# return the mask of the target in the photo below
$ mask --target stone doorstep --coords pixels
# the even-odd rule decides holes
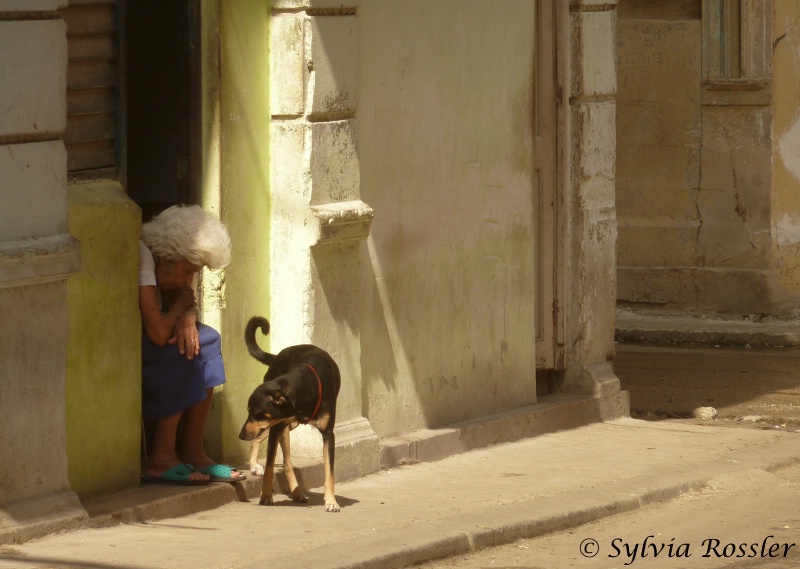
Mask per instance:
[[[787,321],[777,322],[757,322],[742,320],[705,319],[688,316],[655,316],[632,313],[627,311],[617,311],[616,336],[617,341],[625,343],[641,343],[673,345],[678,344],[688,344],[742,346],[749,345],[753,347],[800,347],[800,322]]]
[[[596,398],[558,394],[543,397],[534,405],[452,425],[442,429],[426,429],[400,436],[379,440],[379,465],[375,459],[375,443],[368,439],[342,440],[337,430],[336,469],[337,481],[350,480],[401,464],[438,460],[473,449],[572,428],[616,418],[602,416],[607,403]],[[86,500],[83,504],[89,515],[78,527],[93,528],[179,517],[215,508],[234,501],[256,500],[260,495],[262,477],[247,472],[248,478],[240,483],[214,483],[197,488],[153,484],[141,486],[105,497]],[[321,459],[294,458],[297,479],[303,488],[318,488],[323,485],[324,473]],[[284,493],[289,491],[283,471],[277,468],[274,487]],[[364,463],[374,465],[371,470],[357,466]]]

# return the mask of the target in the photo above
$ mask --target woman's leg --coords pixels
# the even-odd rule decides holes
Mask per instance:
[[[206,455],[204,448],[204,434],[208,416],[210,411],[214,388],[209,386],[206,399],[192,406],[184,412],[184,428],[182,452],[185,461],[198,469],[202,469],[217,464]],[[230,474],[234,479],[241,474],[237,471]]]
[[[176,437],[177,429],[181,416],[181,412],[168,418],[156,421],[153,436],[153,449],[148,459],[144,475],[150,477],[157,477],[167,470],[181,463],[176,451]],[[205,480],[210,477],[199,472],[192,472],[188,478],[195,480]]]

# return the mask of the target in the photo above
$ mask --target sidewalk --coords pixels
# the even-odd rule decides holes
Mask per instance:
[[[335,485],[342,513],[325,513],[320,488],[312,489],[308,505],[294,504],[284,495],[276,495],[275,507],[259,507],[255,498],[178,518],[74,531],[19,545],[0,547],[0,568],[63,568],[254,569],[258,567],[374,568],[403,567],[414,562],[456,554],[569,527],[678,496],[688,490],[701,488],[716,476],[751,470],[771,470],[800,462],[800,433],[623,419],[580,427],[475,450],[436,461],[403,466]],[[190,491],[170,488],[178,514],[182,503],[194,502],[225,491],[256,495],[258,480],[251,476],[248,483]],[[97,518],[110,522],[125,516],[123,510],[106,512]]]

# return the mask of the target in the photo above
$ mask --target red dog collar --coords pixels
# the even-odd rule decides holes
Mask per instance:
[[[315,419],[320,408],[322,399],[322,386],[321,381],[314,367],[307,363],[303,365],[305,365],[312,371],[316,378],[318,383],[318,398],[317,403],[315,409],[313,413],[308,420],[307,420],[302,423],[307,423]]]

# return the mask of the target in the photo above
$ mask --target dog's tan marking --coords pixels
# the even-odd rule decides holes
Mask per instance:
[[[309,424],[317,428],[321,431],[327,430],[331,418],[330,413],[321,413],[318,418],[314,420],[309,422]]]
[[[291,460],[290,441],[290,433],[291,427],[287,427],[282,433],[280,442],[283,455],[283,471],[286,476],[292,499],[296,502],[307,502],[308,498],[304,494],[297,481]]]
[[[330,443],[323,444],[323,454],[325,474],[324,491],[324,499],[327,512],[340,512],[340,507],[336,500],[334,490],[334,478],[329,449],[330,446],[335,448],[335,444],[332,432],[329,436],[331,437]]]
[[[242,432],[244,434],[248,437],[248,440],[253,440],[251,439],[257,438],[262,429],[257,422],[247,421],[243,427]]]
[[[273,487],[274,467],[275,455],[277,448],[273,448],[271,454],[268,446],[268,453],[265,470],[262,481],[261,494],[259,504],[262,505],[273,505]]]

